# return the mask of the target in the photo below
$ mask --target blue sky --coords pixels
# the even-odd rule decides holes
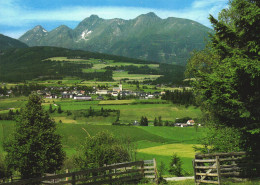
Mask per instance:
[[[45,29],[49,31],[63,24],[68,26],[71,28],[75,28],[79,22],[93,14],[105,19],[118,18],[129,19],[133,19],[139,15],[144,13],[153,12],[162,18],[172,17],[187,18],[198,22],[206,26],[211,27],[210,23],[207,18],[211,14],[216,17],[221,10],[228,7],[228,0],[0,0],[0,33],[14,38],[18,38],[27,31],[38,25],[42,25]]]

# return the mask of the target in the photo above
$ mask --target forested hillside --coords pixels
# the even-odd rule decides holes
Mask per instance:
[[[8,49],[13,48],[24,48],[28,47],[27,45],[20,41],[9,37],[2,34],[0,34],[0,50]]]
[[[73,60],[82,59],[88,60],[89,59],[97,59],[101,62],[106,60],[110,60],[114,62],[137,64],[144,65],[143,67],[129,66],[123,68],[131,74],[139,74],[164,75],[158,78],[158,82],[164,83],[172,81],[181,82],[185,76],[183,75],[185,68],[182,66],[167,64],[160,64],[158,69],[149,68],[146,64],[157,64],[154,62],[118,56],[77,50],[72,50],[54,47],[29,47],[31,48],[19,49],[13,49],[7,50],[0,55],[0,80],[6,82],[19,82],[27,80],[35,80],[62,79],[65,77],[76,77],[83,80],[113,81],[112,74],[113,76],[113,70],[122,69],[123,67],[117,66],[113,68],[104,68],[104,70],[82,71],[92,68],[93,64],[86,62],[85,63],[73,62]],[[70,61],[54,61],[49,59],[53,57],[66,57],[70,59]]]

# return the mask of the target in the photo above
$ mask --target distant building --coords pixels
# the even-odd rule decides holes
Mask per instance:
[[[92,97],[90,96],[75,96],[74,99],[76,100],[80,100],[91,101],[92,99]]]
[[[117,91],[118,93],[122,91],[123,89],[122,88],[122,84],[119,84],[119,87],[115,87],[114,86],[113,91]]]
[[[194,120],[188,120],[187,123],[187,125],[193,126],[195,124]]]
[[[115,97],[118,96],[118,92],[116,91],[114,91],[110,94]]]
[[[108,94],[108,90],[98,90],[97,89],[96,94],[103,95],[104,95]]]

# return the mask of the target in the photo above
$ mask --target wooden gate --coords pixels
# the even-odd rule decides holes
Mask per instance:
[[[230,153],[226,153],[204,154],[199,154],[195,155],[195,159],[193,161],[195,184],[206,183],[221,184],[221,178],[224,177],[238,176],[240,175],[242,170],[241,165],[243,164],[243,160],[246,153],[244,152],[234,152]]]

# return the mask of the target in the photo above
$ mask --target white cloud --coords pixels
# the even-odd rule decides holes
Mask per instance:
[[[158,16],[162,18],[173,17],[185,18],[193,20],[199,22],[204,25],[210,27],[210,24],[208,19],[209,13],[216,17],[220,10],[227,7],[228,0],[195,0],[191,5],[191,6],[184,9],[174,10],[155,9],[151,8],[129,7],[91,7],[85,6],[63,7],[59,9],[41,10],[31,10],[25,7],[22,7],[18,5],[19,0],[0,0],[0,33],[1,31],[1,27],[6,25],[10,26],[14,26],[22,28],[26,25],[27,27],[33,23],[36,25],[38,21],[39,23],[43,21],[58,21],[66,23],[66,21],[81,21],[85,18],[91,16],[89,15],[95,14],[102,18],[106,19],[117,18],[128,19],[132,19],[138,16],[138,15],[150,12],[155,12]]]

